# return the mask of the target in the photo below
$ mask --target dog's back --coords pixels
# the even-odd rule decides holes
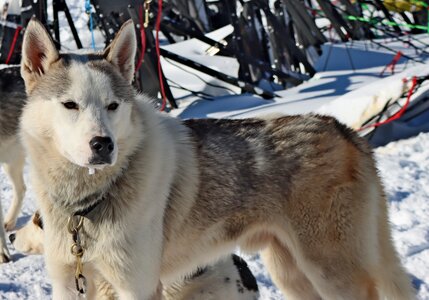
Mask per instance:
[[[387,222],[386,202],[369,145],[353,131],[330,117],[308,115],[304,116],[291,116],[272,119],[218,120],[189,120],[184,122],[194,143],[198,164],[198,191],[189,210],[173,197],[166,212],[166,230],[169,242],[164,253],[167,264],[191,253],[200,253],[195,261],[204,261],[204,255],[215,255],[229,248],[230,241],[237,241],[243,250],[254,251],[264,249],[263,256],[276,284],[291,298],[308,299],[320,297],[313,285],[328,287],[323,276],[330,278],[336,288],[324,290],[322,296],[334,299],[339,295],[376,299],[378,292],[394,299],[409,299],[413,293],[407,277],[404,273],[391,243]],[[290,269],[296,281],[285,281],[283,273]],[[348,286],[349,291],[341,291],[340,285]],[[356,278],[349,278],[349,272],[355,273]],[[183,218],[177,219],[177,215],[187,215]],[[185,241],[181,236],[184,231],[186,235]],[[336,269],[331,274],[330,268]],[[384,267],[391,271],[384,272]]]
[[[225,227],[225,232],[231,239],[243,234],[235,228],[247,228],[251,223],[262,222],[266,219],[267,211],[280,217],[296,211],[296,205],[315,205],[321,210],[337,187],[350,184],[361,185],[363,189],[367,187],[363,182],[368,180],[377,185],[378,179],[370,148],[365,141],[335,119],[321,116],[307,115],[309,116],[288,116],[269,120],[259,119],[231,120],[221,119],[188,120],[184,122],[190,132],[198,163],[198,189],[191,214],[199,214],[189,218],[199,220],[198,224],[193,224],[194,228],[203,229],[211,226],[211,224],[231,216],[230,227]],[[179,160],[179,178],[186,166]],[[354,205],[361,205],[361,201],[356,198]],[[181,202],[172,196],[173,207],[175,201]],[[246,216],[240,217],[244,211]],[[381,190],[381,186],[376,187]]]

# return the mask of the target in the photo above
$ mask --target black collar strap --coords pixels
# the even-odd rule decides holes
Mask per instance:
[[[92,204],[84,209],[78,211],[73,214],[74,216],[78,216],[87,217],[100,203],[104,201],[104,196],[101,196]]]

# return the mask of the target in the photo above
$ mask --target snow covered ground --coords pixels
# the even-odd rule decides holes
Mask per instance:
[[[167,61],[163,62],[167,76],[188,88],[205,91],[214,95],[225,94],[215,100],[197,100],[178,89],[173,90],[176,96],[184,97],[180,103],[180,109],[172,113],[183,118],[196,117],[249,117],[271,112],[292,113],[303,113],[320,109],[335,99],[349,92],[359,90],[366,91],[365,86],[379,79],[379,71],[393,58],[394,54],[357,42],[347,47],[340,45],[327,45],[327,50],[319,62],[318,73],[314,79],[299,86],[279,93],[283,97],[274,101],[263,100],[249,95],[242,96],[230,95],[237,89],[227,85],[233,92],[228,92],[208,86],[193,76]],[[379,169],[384,182],[389,200],[389,209],[394,241],[402,259],[418,291],[419,299],[429,300],[429,132],[413,138],[392,143],[375,151]],[[9,244],[15,262],[0,265],[0,299],[49,299],[51,289],[44,265],[43,258],[39,256],[24,256],[14,251]],[[261,299],[282,299],[281,295],[272,283],[259,258],[245,256],[258,281],[261,292]],[[236,62],[221,58],[205,57],[195,44],[187,56],[233,75],[237,70]],[[90,36],[86,26],[87,17],[84,13],[83,1],[67,0],[84,45],[90,46]],[[36,208],[34,193],[29,185],[23,209],[18,225],[24,225]],[[0,170],[0,198],[4,211],[9,207],[11,195],[10,185],[3,172]],[[65,20],[61,18],[61,34],[67,48],[73,49],[74,45]],[[183,46],[171,49],[184,55],[190,47]],[[402,60],[397,69],[400,70],[414,66]],[[103,47],[103,40],[100,34],[96,33],[97,46]],[[390,43],[392,47],[407,52],[400,43]],[[352,98],[367,97],[365,93],[358,95],[354,93]],[[28,173],[26,168],[25,176],[28,183]],[[212,80],[199,73],[205,80]],[[353,60],[348,58],[348,50]]]

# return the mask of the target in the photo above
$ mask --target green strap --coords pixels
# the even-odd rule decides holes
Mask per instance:
[[[410,0],[411,3],[414,4],[422,6],[426,8],[428,7],[428,4],[422,1],[416,0]]]
[[[347,16],[345,17],[350,20],[374,24],[382,23],[384,25],[392,26],[396,26],[407,27],[413,29],[418,29],[425,30],[429,32],[429,15],[428,18],[428,26],[417,25],[405,23],[398,23],[385,20],[369,19],[363,17]]]

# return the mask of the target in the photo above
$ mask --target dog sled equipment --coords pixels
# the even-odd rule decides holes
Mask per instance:
[[[92,0],[92,3],[99,17],[99,25],[105,34],[107,44],[111,41],[125,19],[131,17],[137,25],[140,52],[138,58],[144,57],[143,64],[138,60],[136,75],[138,88],[155,98],[163,90],[172,108],[177,107],[165,76],[159,73],[159,55],[172,61],[206,74],[240,88],[244,92],[254,94],[270,100],[276,96],[272,88],[267,89],[261,82],[274,82],[281,89],[298,85],[312,76],[315,72],[312,63],[320,53],[321,45],[326,41],[309,14],[303,6],[301,13],[307,17],[306,22],[313,25],[309,31],[305,25],[299,31],[300,38],[312,49],[311,53],[297,46],[294,30],[283,1],[276,1],[275,9],[271,8],[266,0],[243,1],[218,0],[214,1],[196,0],[180,0],[160,1],[107,1]],[[161,48],[153,32],[158,32],[157,26],[170,44],[193,38],[208,44],[207,54],[212,55],[222,55],[236,58],[240,66],[238,76],[234,77],[202,65],[190,59]],[[233,34],[222,41],[212,40],[205,34],[229,24],[234,28]],[[146,19],[146,11],[150,11],[147,27],[142,25],[142,19]],[[157,17],[161,9],[163,18],[160,23]],[[266,19],[268,24],[264,25]]]
[[[403,95],[396,99],[389,99],[383,108],[373,116],[363,123],[359,131],[374,147],[383,146],[392,141],[408,138],[416,135],[421,132],[429,132],[429,122],[427,121],[429,117],[429,92],[425,91],[416,97],[414,96],[422,86],[428,84],[429,75],[423,76],[415,76],[411,78],[404,79],[404,83],[409,81],[410,85],[408,90],[404,91]]]
[[[404,12],[415,12],[420,11],[426,8],[427,6],[426,2],[415,0],[384,0],[383,3],[388,10],[401,13]]]
[[[421,46],[417,46],[411,33],[425,31],[429,32],[427,14],[427,0],[338,0],[335,4],[327,0],[169,0],[85,0],[85,9],[89,16],[91,32],[96,27],[104,34],[106,45],[110,43],[124,21],[131,17],[136,25],[139,49],[136,65],[135,84],[137,88],[155,99],[161,98],[160,108],[176,108],[177,104],[170,88],[171,81],[164,75],[160,62],[161,57],[240,88],[242,92],[257,95],[265,99],[277,97],[275,91],[295,86],[312,77],[315,72],[314,65],[321,53],[322,45],[328,41],[337,42],[363,39],[376,44],[372,39],[381,35],[401,40],[418,51],[425,51]],[[53,22],[47,20],[47,0],[23,0],[21,7],[17,11],[10,8],[17,6],[18,0],[10,0],[8,10],[3,15],[0,55],[1,62],[18,63],[22,37],[22,30],[33,14],[51,31],[57,47],[61,48],[58,14],[63,11],[78,48],[82,46],[65,0],[52,0]],[[161,43],[167,42],[173,44],[188,39],[195,39],[207,43],[207,56],[220,55],[235,58],[239,64],[239,70],[236,76],[228,75],[161,47]],[[234,31],[220,40],[211,39],[207,33],[230,25]],[[318,25],[318,19],[329,20],[330,26]],[[395,11],[390,8],[391,3],[402,8]],[[188,90],[193,94],[203,96],[202,92]],[[376,45],[389,50],[388,46],[380,43]],[[160,33],[165,39],[160,40]],[[401,37],[407,33],[406,39]]]
[[[0,8],[0,63],[7,64],[19,64],[21,57],[21,50],[23,35],[23,30],[33,16],[40,20],[46,27],[53,30],[54,34],[53,39],[58,49],[61,47],[59,25],[59,20],[58,13],[63,11],[67,20],[76,43],[77,48],[83,48],[65,0],[52,0],[53,12],[53,23],[48,23],[47,14],[47,0],[5,0]]]
[[[2,7],[0,7],[0,63],[5,64],[18,64],[20,61],[20,55],[22,43],[22,31],[23,27],[21,24],[21,8],[19,4],[19,0],[14,0],[10,1],[4,1]]]

